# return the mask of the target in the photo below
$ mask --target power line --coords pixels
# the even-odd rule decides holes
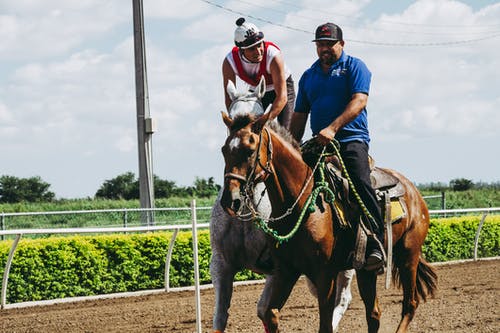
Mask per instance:
[[[385,46],[396,46],[417,47],[440,46],[450,46],[455,45],[468,44],[482,41],[499,37],[500,36],[500,32],[494,35],[486,36],[481,38],[477,38],[465,40],[450,41],[442,42],[434,42],[412,43],[403,43],[381,42],[373,41],[346,39],[350,42],[372,45]]]
[[[405,22],[386,20],[381,20],[378,22],[397,25],[407,26],[428,27],[455,28],[483,28],[500,27],[500,24],[482,25],[478,25],[456,24],[452,25],[448,24],[437,24],[421,23]],[[333,16],[337,16],[352,20],[359,21],[360,19],[356,17],[349,15],[343,14],[336,12],[326,11],[322,9],[311,8],[309,7],[299,6],[294,3],[282,0],[265,0],[268,1],[278,3],[299,9],[305,9],[316,12],[324,14],[329,14]],[[246,2],[241,0],[232,0],[239,2]]]
[[[356,27],[354,28],[372,31],[380,31],[385,32],[407,34],[430,35],[434,36],[445,35],[476,35],[493,34],[500,33],[500,30],[488,31],[457,31],[456,27],[453,28],[453,32],[446,31],[446,32],[435,32],[415,31],[400,31],[392,29],[386,29],[378,27],[372,27],[368,28],[364,27]],[[288,11],[281,10],[260,5],[249,1],[241,0],[234,0],[238,2],[246,4],[253,7],[256,7],[282,14],[287,15],[292,15],[298,18],[303,18],[309,20],[317,20],[317,18],[293,13],[292,14]],[[334,16],[343,16],[349,19],[359,21],[359,19],[344,15],[339,14],[331,14]],[[288,2],[276,0],[266,0],[268,1],[272,1],[283,4],[288,4]],[[322,14],[328,13],[329,12],[313,9],[309,9],[309,10],[318,12]],[[427,28],[432,27],[429,25],[419,24],[418,26]],[[306,8],[304,7],[300,7],[296,5],[290,4],[290,6],[300,9]],[[473,28],[478,26],[460,26],[463,28]],[[343,26],[355,27],[349,24],[342,23]],[[386,24],[386,21],[379,20],[378,23]],[[407,24],[409,27],[414,26],[414,24]],[[440,26],[443,27],[450,28],[447,26]]]
[[[305,33],[310,34],[311,32],[307,30],[297,28],[290,26],[285,25],[261,18],[247,13],[240,12],[216,3],[212,2],[208,0],[199,0],[201,1],[229,12],[254,19],[255,20],[284,28],[291,30]]]
[[[475,38],[458,40],[454,41],[434,42],[409,43],[391,42],[383,42],[366,40],[350,39],[344,39],[347,41],[355,43],[380,46],[403,47],[425,47],[448,46],[466,44],[468,44],[496,38],[500,36],[500,31],[493,34],[486,36]],[[228,12],[251,18],[258,21],[283,28],[289,30],[305,33],[312,35],[314,32],[291,26],[282,24],[250,14],[241,12],[213,2],[208,0],[199,0]],[[255,7],[257,5],[246,3]]]

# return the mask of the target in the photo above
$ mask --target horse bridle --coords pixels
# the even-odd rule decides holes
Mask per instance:
[[[269,175],[273,174],[272,165],[272,153],[273,149],[272,145],[271,134],[267,128],[263,128],[259,135],[259,140],[258,147],[256,153],[256,157],[250,172],[246,177],[241,175],[237,174],[231,172],[225,173],[224,178],[236,179],[243,183],[244,187],[241,192],[246,195],[253,190],[254,186],[256,183],[265,181]],[[268,138],[267,151],[267,160],[265,165],[261,162],[260,153],[262,142],[262,132],[265,130]],[[262,170],[257,174],[255,174],[258,165]]]
[[[233,107],[236,103],[241,102],[247,102],[254,101],[260,105],[263,111],[264,109],[263,104],[261,100],[256,96],[242,96],[232,100],[228,110],[232,110]]]
[[[240,180],[244,185],[242,191],[241,191],[244,198],[244,204],[237,213],[238,217],[248,220],[253,220],[253,218],[258,217],[262,223],[276,222],[282,220],[292,214],[293,210],[295,209],[308,186],[313,179],[316,172],[321,163],[321,159],[318,160],[312,169],[310,175],[305,182],[298,196],[291,206],[287,208],[285,212],[280,216],[276,217],[262,218],[252,203],[252,197],[254,193],[254,186],[259,181],[265,181],[269,175],[274,174],[272,166],[272,144],[271,135],[268,129],[264,127],[260,134],[258,148],[256,158],[251,171],[247,177],[238,174],[230,173],[226,173],[224,177]],[[262,131],[266,131],[268,138],[268,143],[267,160],[266,165],[263,165],[260,159],[260,150],[262,143]],[[242,215],[241,212],[244,206],[249,209],[250,213],[245,216]],[[254,178],[255,171],[258,164],[262,169]],[[326,147],[323,147],[321,151],[320,155],[324,154]]]

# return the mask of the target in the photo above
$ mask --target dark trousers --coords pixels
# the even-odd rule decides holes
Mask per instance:
[[[384,239],[384,226],[380,208],[378,204],[375,192],[371,184],[370,177],[370,172],[368,156],[368,144],[360,141],[352,141],[350,142],[340,143],[340,151],[347,170],[357,192],[361,198],[367,209],[374,219],[375,223],[371,222],[368,218],[363,218],[370,223],[366,226],[371,226],[372,230],[382,243]],[[352,200],[356,200],[353,196]]]
[[[294,83],[291,74],[286,81],[287,95],[287,102],[277,118],[280,125],[289,130],[292,116],[294,108],[296,95],[295,94]],[[276,94],[274,90],[265,93],[262,99],[264,110],[272,103],[273,103],[276,97]]]

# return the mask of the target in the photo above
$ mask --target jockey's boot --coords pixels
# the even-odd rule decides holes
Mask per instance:
[[[384,261],[384,257],[379,245],[379,243],[375,239],[370,237],[367,244],[366,255],[366,260],[365,264],[364,269],[368,271],[380,271],[382,268],[382,273],[383,271]],[[375,237],[377,236],[372,236]]]

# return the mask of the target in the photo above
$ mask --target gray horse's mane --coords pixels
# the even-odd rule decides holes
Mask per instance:
[[[267,123],[267,126],[277,133],[278,135],[284,139],[294,147],[295,149],[300,150],[300,144],[295,140],[291,134],[285,127],[281,126],[278,122],[273,121]]]
[[[295,149],[300,150],[300,146],[298,142],[294,139],[290,132],[278,123],[276,121],[272,121],[265,124],[282,138],[293,146]],[[230,132],[236,131],[247,126],[249,124],[255,121],[258,118],[254,115],[250,114],[241,114],[233,117],[233,122],[230,128]]]

